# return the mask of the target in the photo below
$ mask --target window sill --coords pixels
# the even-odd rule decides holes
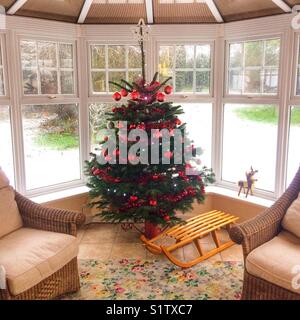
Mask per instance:
[[[80,195],[87,194],[89,190],[88,187],[84,186],[79,186],[81,187],[72,188],[61,191],[45,194],[40,196],[36,196],[29,198],[33,201],[40,204],[44,204],[50,202],[64,199]]]
[[[270,207],[275,201],[262,198],[255,196],[248,196],[248,198],[245,198],[245,195],[238,196],[236,191],[220,187],[210,186],[206,190],[206,194],[211,194],[223,196],[240,201],[250,203],[264,207]],[[75,196],[87,194],[89,190],[87,186],[82,186],[73,188],[62,191],[51,193],[39,196],[31,197],[31,200],[37,203],[42,204],[73,197]]]

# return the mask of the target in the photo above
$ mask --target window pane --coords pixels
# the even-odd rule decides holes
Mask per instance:
[[[105,68],[105,46],[92,46],[91,49],[91,67],[93,68],[97,68],[101,69]]]
[[[57,71],[52,71],[45,69],[44,69],[40,71],[41,81],[41,93],[44,94],[54,94],[58,93],[57,75]]]
[[[292,107],[291,110],[290,126],[289,139],[288,163],[287,178],[287,184],[288,186],[294,177],[299,167],[300,163],[300,150],[299,146],[300,128],[300,107],[298,106],[296,107]]]
[[[73,85],[74,81],[73,76],[73,72],[71,71],[61,71],[61,93],[64,94],[71,94],[74,92]]]
[[[39,66],[42,67],[55,67],[57,66],[56,55],[56,45],[55,43],[45,42],[38,42],[38,54]]]
[[[259,180],[254,184],[258,188],[270,191],[274,191],[275,185],[275,174],[277,146],[278,111],[276,106],[272,105],[257,105],[235,104],[226,104],[224,108],[223,156],[223,160],[222,179],[228,181],[235,183],[246,178],[244,173],[250,170],[251,165],[258,173],[255,178]]]
[[[174,53],[173,46],[160,46],[159,55],[159,70],[160,80],[162,81],[169,77],[173,75],[172,72],[174,57]]]
[[[109,72],[109,81],[111,81],[119,83],[120,81],[120,79],[126,79],[126,73],[124,72]],[[117,90],[119,90],[120,89],[115,86],[116,85],[109,84],[109,92],[113,92]]]
[[[9,108],[8,106],[0,106],[0,166],[4,171],[8,177],[10,181],[11,185],[14,185],[14,167],[13,163],[12,144],[11,128]]]
[[[92,84],[93,92],[95,93],[100,92],[104,92],[106,91],[106,87],[105,72],[92,72]]]
[[[200,46],[196,46],[196,68],[209,68],[211,67],[210,54],[210,45],[202,45]]]
[[[49,186],[80,179],[79,137],[78,105],[26,105],[22,106],[23,135],[24,141],[25,162],[26,176],[26,189],[31,190],[37,188]]]
[[[210,84],[210,71],[197,71],[196,74],[196,92],[201,93],[209,94]]]
[[[111,68],[125,68],[125,46],[109,46],[108,49],[108,67]]]
[[[129,83],[131,83],[135,81],[140,77],[141,77],[141,72],[137,71],[129,71],[128,74],[128,79]]]
[[[107,121],[107,116],[104,114],[107,112],[111,112],[111,110],[113,106],[113,104],[109,103],[93,103],[89,105],[89,122],[90,138],[91,152],[95,152],[98,147],[99,149],[99,142],[103,141],[103,137],[98,134],[100,129],[102,129],[106,127]]]
[[[247,70],[245,71],[244,80],[244,85],[245,85],[244,89],[244,93],[260,93],[261,91],[261,71],[259,70]]]
[[[183,71],[180,71],[176,72],[176,92],[193,92],[193,71],[186,71],[188,72]]]
[[[4,95],[5,94],[4,87],[4,83],[3,70],[4,69],[0,68],[0,95]]]
[[[300,95],[300,69],[298,66],[297,73],[297,80],[296,91],[296,95]]]
[[[253,66],[261,66],[263,61],[263,42],[261,41],[252,41],[250,42],[246,42],[245,45],[245,65],[246,67]]]
[[[179,116],[180,119],[187,124],[187,131],[190,139],[194,141],[196,147],[200,147],[202,149],[203,153],[200,158],[203,166],[211,167],[211,156],[212,134],[212,104],[196,103],[187,103],[182,105],[183,109],[185,113]]]
[[[276,95],[278,91],[278,78],[280,49],[280,39],[269,39],[265,40],[253,41],[229,44],[229,56],[228,83],[227,87],[230,94],[269,94]]]
[[[194,57],[195,53],[194,50],[194,46],[190,46],[186,45],[185,46],[181,45],[183,46],[176,46],[176,68],[193,68],[194,66]]]
[[[59,47],[59,51],[60,67],[63,68],[73,68],[73,46],[70,44],[60,44]]]
[[[234,94],[242,94],[242,88],[243,84],[242,71],[238,70],[231,70],[229,73],[229,93]]]
[[[232,67],[242,67],[243,65],[243,44],[241,43],[236,43],[234,44],[230,44],[230,49],[229,66]]]
[[[141,68],[142,64],[141,57],[141,52],[139,47],[135,46],[129,46],[128,49],[128,67],[131,68]]]
[[[266,69],[264,75],[264,93],[275,93],[277,92],[278,76],[278,69]]]
[[[280,44],[280,40],[278,39],[274,39],[266,41],[265,54],[265,66],[278,66],[279,64],[279,58]]]
[[[26,70],[23,70],[23,86],[24,94],[37,94],[38,92],[37,75],[37,71],[36,69],[28,70],[24,69]]]
[[[37,60],[36,42],[34,41],[22,41],[20,42],[21,50],[21,58],[22,66],[23,68],[30,67],[28,68],[37,67]]]

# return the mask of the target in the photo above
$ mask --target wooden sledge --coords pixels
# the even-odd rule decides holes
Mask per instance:
[[[168,229],[152,239],[148,239],[142,234],[141,239],[144,243],[147,249],[154,254],[159,254],[164,253],[169,260],[176,265],[183,268],[188,268],[220,252],[233,245],[234,241],[229,241],[225,243],[221,244],[217,232],[221,227],[225,227],[228,231],[231,225],[235,223],[239,218],[221,211],[214,210],[206,213],[201,214],[175,226]],[[187,262],[183,262],[177,259],[171,252],[175,250],[191,243],[194,243],[200,256],[193,260]],[[211,233],[213,239],[216,246],[217,247],[205,253],[198,240],[206,236]],[[166,246],[156,244],[155,241],[162,240],[168,237],[176,241],[173,244]]]

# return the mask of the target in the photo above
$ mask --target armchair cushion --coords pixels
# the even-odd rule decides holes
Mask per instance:
[[[288,209],[282,221],[282,227],[286,230],[292,233],[296,236],[300,238],[300,194],[299,192],[298,199],[294,200],[290,207]]]
[[[1,238],[0,239],[0,265],[4,266],[6,273],[8,288],[12,295],[17,295],[33,287],[60,269],[78,255],[78,242],[76,237],[70,235],[28,228],[21,228]]]
[[[288,290],[299,293],[299,289],[298,289],[292,285],[298,271],[295,269],[300,263],[300,239],[289,232],[283,230],[279,235],[253,250],[246,258],[246,271],[252,275],[265,280]]]
[[[17,204],[15,200],[15,192],[12,187],[6,186],[0,189],[0,238],[22,227],[22,219],[20,214],[18,208]],[[1,175],[1,169],[0,171],[0,177]]]

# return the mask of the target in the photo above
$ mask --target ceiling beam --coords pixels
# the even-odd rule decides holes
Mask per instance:
[[[224,21],[220,13],[213,0],[205,0],[205,2],[209,8],[211,12],[215,18],[217,22],[224,22]]]
[[[292,12],[292,10],[290,6],[286,4],[283,0],[273,0],[271,1],[283,10],[283,11],[288,13],[291,12]]]
[[[81,10],[77,23],[84,23],[85,20],[92,4],[93,2],[93,0],[85,0],[85,1]]]
[[[26,0],[18,0],[8,9],[7,14],[12,15],[13,15],[28,1]]]
[[[146,10],[147,18],[147,22],[148,24],[152,24],[154,23],[153,8],[153,4],[152,0],[145,0]]]

